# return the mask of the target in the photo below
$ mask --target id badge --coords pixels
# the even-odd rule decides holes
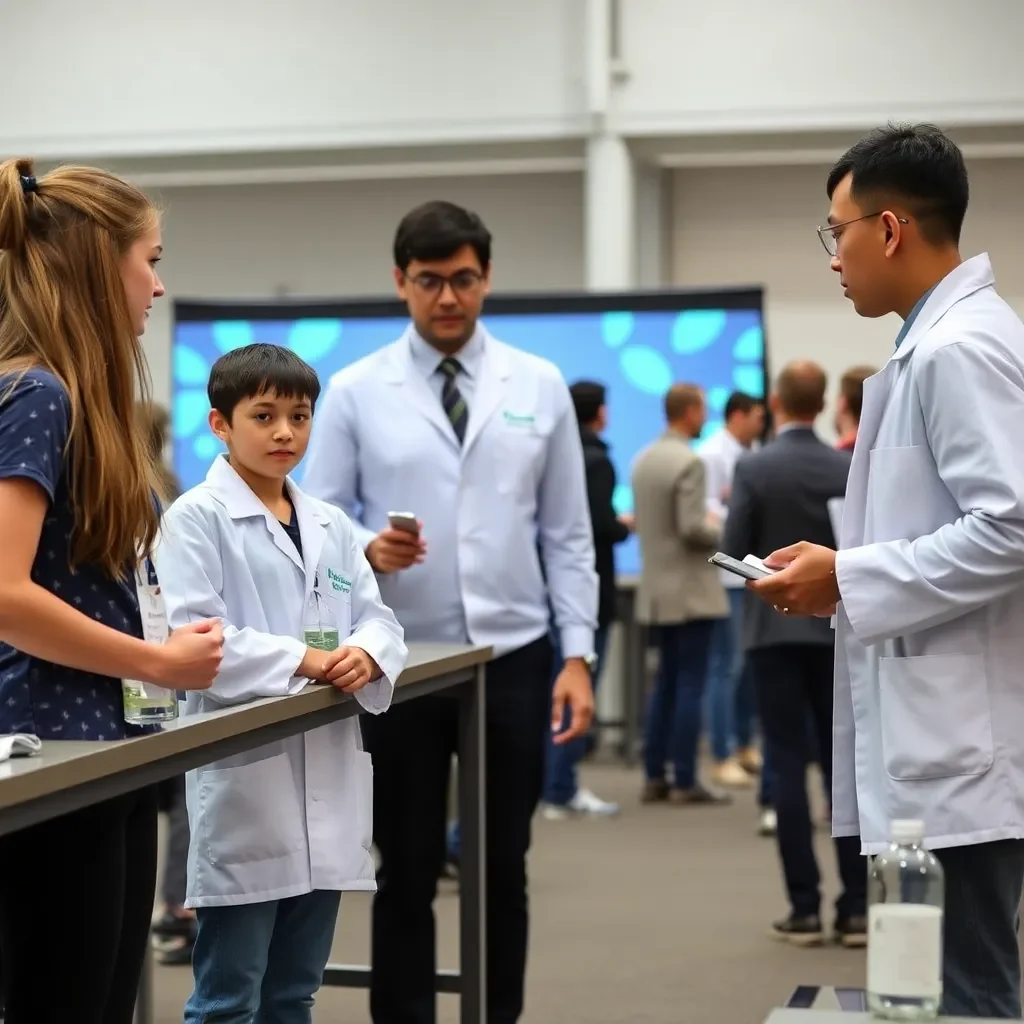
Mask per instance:
[[[318,576],[306,606],[303,627],[303,641],[310,648],[325,651],[332,651],[337,649],[340,643],[338,627],[329,604],[319,591],[319,578]]]
[[[177,696],[175,692],[147,681],[124,679],[122,685],[125,719],[130,722],[139,723],[170,721],[177,717]],[[161,644],[168,642],[169,628],[165,604],[151,559],[147,558],[136,570],[136,590],[144,641],[148,643]]]

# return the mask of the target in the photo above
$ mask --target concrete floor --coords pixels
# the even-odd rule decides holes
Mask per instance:
[[[623,811],[617,819],[536,823],[530,866],[533,922],[525,1022],[555,1024],[758,1024],[801,983],[862,986],[864,975],[864,953],[830,947],[802,951],[768,938],[769,923],[785,912],[774,841],[756,837],[756,810],[751,793],[741,793],[730,808],[649,807],[638,804],[639,773],[616,766],[586,766],[583,780],[605,798],[620,801]],[[343,900],[332,960],[347,963],[367,963],[369,897],[354,893]],[[326,988],[321,992],[313,1018],[319,1024],[369,1021],[366,992]],[[178,1024],[191,981],[189,968],[156,968],[157,1024]],[[457,893],[444,889],[436,902],[441,967],[457,967]],[[824,915],[830,920],[836,873],[828,839],[818,834],[819,858],[825,879]],[[440,996],[438,1024],[456,1024],[458,1017],[457,996]]]

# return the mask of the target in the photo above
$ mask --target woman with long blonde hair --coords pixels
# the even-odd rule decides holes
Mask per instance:
[[[63,167],[37,179],[29,160],[0,163],[0,733],[30,733],[45,741],[121,739],[141,731],[125,723],[121,679],[142,679],[176,689],[209,687],[220,663],[222,640],[219,624],[205,621],[177,631],[160,647],[144,641],[135,578],[158,533],[158,507],[153,494],[153,463],[145,438],[132,426],[136,389],[146,395],[148,377],[140,343],[151,303],[164,292],[155,268],[161,253],[160,220],[143,192],[112,175],[92,168]],[[0,933],[8,1024],[130,1024],[149,930],[156,874],[156,791],[148,788],[0,838]]]

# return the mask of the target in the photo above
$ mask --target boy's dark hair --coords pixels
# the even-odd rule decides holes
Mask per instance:
[[[270,392],[285,398],[307,399],[314,408],[321,389],[319,379],[314,369],[289,349],[277,345],[256,343],[230,351],[217,359],[211,370],[207,391],[211,407],[219,412],[230,422],[235,408],[243,400]]]
[[[871,131],[851,147],[834,165],[827,180],[827,193],[830,199],[838,185],[848,174],[852,174],[851,193],[866,212],[874,212],[874,205],[894,200],[903,200],[911,214],[918,221],[922,237],[933,244],[958,243],[969,200],[968,174],[962,152],[938,127],[928,124],[890,124]]]
[[[582,380],[572,384],[569,389],[574,406],[578,423],[583,426],[593,423],[597,418],[601,408],[606,404],[606,390],[603,384],[594,381]]]
[[[404,272],[413,260],[428,261],[447,259],[464,246],[471,246],[477,256],[482,270],[486,271],[491,261],[491,234],[477,215],[449,202],[437,200],[422,204],[405,215],[397,228],[393,246],[394,265]]]
[[[724,419],[726,423],[736,413],[748,414],[764,402],[747,393],[739,391],[735,391],[730,394],[724,407]]]

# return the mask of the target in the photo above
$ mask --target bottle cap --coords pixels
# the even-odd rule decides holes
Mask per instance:
[[[896,819],[891,822],[891,831],[892,839],[898,843],[921,843],[925,837],[925,826],[923,821],[914,819]]]

